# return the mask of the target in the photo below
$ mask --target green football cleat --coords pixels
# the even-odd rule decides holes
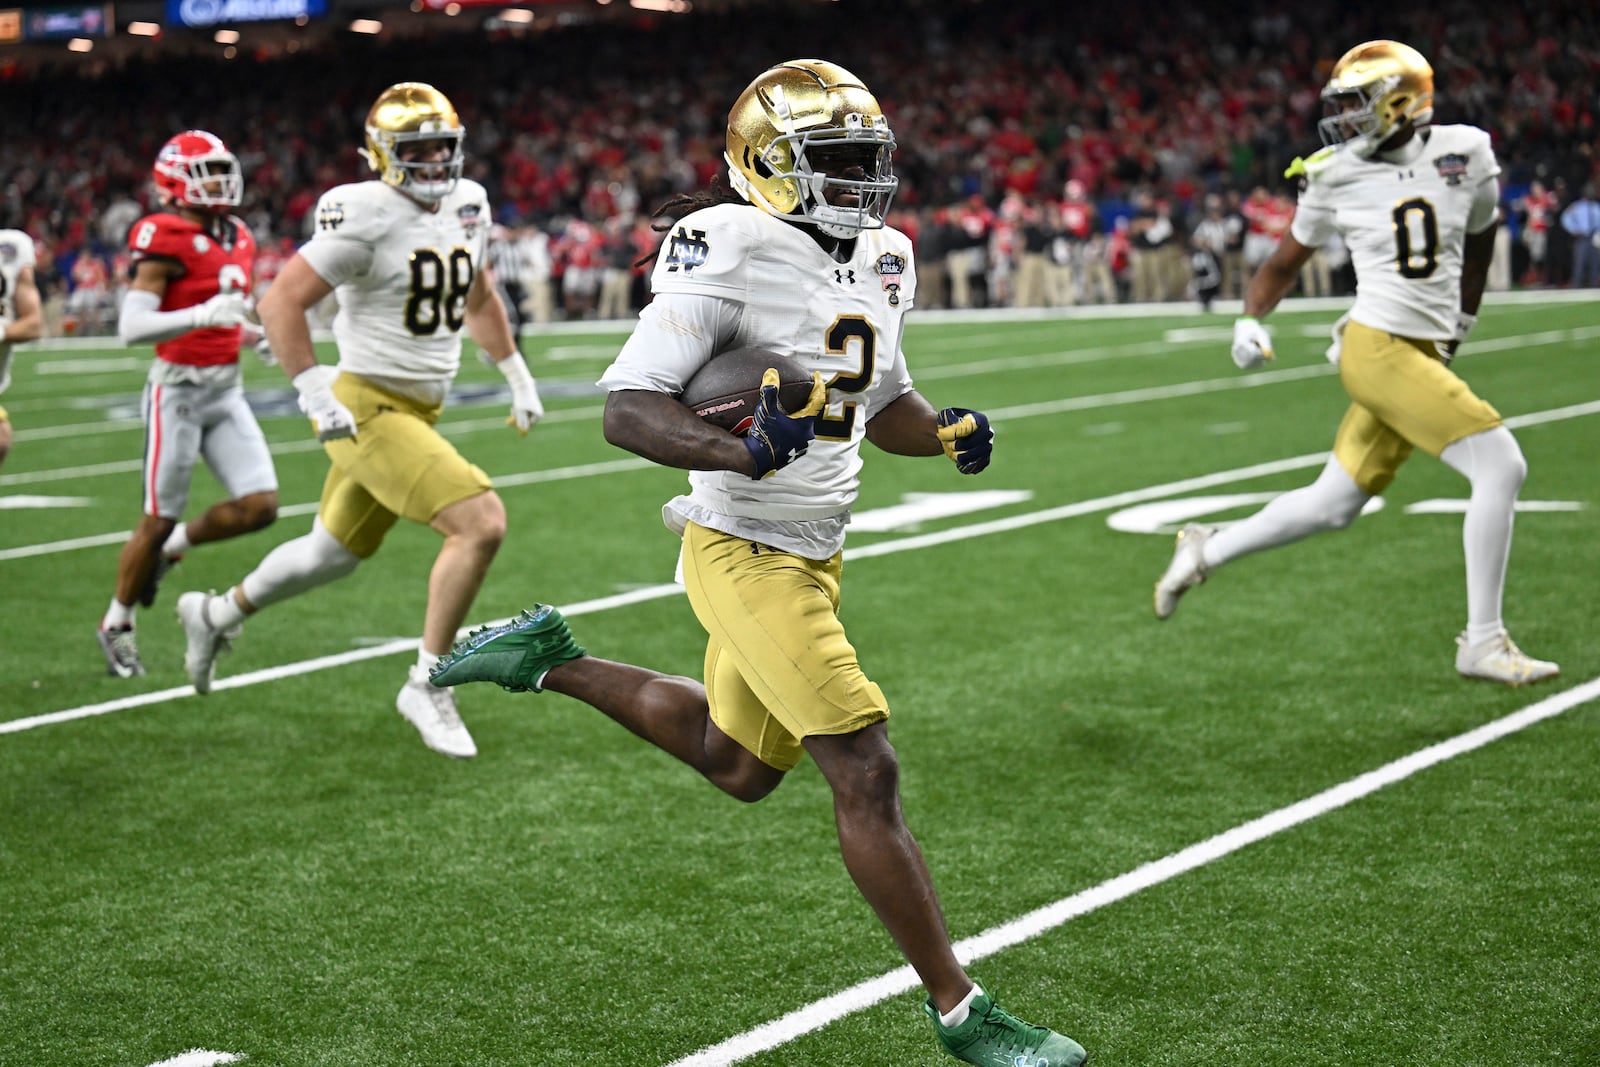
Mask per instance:
[[[1075,1041],[1050,1029],[1030,1024],[999,1008],[991,996],[984,992],[970,1003],[968,1018],[957,1026],[947,1028],[940,1023],[940,1013],[930,998],[924,1007],[933,1020],[939,1041],[946,1051],[961,1060],[982,1067],[1078,1067],[1088,1058],[1085,1049]]]
[[[576,643],[564,618],[556,608],[548,605],[538,605],[531,611],[523,611],[509,623],[480,629],[458,644],[429,672],[429,680],[435,687],[448,687],[471,682],[490,681],[511,692],[542,691],[540,684],[545,674],[555,666],[585,655],[587,650]]]

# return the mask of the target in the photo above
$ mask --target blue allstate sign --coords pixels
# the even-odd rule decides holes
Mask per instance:
[[[322,16],[326,12],[327,0],[167,0],[167,19],[170,24],[197,27]]]

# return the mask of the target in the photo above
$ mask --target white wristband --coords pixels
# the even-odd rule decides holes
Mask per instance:
[[[1452,339],[1459,342],[1464,340],[1473,328],[1477,320],[1477,316],[1463,311],[1458,311],[1455,331]]]
[[[534,385],[534,380],[520,352],[513,350],[509,355],[495,361],[495,365],[514,389],[520,385],[530,387]]]

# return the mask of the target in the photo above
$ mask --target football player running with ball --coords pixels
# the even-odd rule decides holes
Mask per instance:
[[[1498,166],[1486,131],[1466,125],[1433,125],[1433,72],[1425,59],[1406,44],[1379,40],[1358,45],[1340,58],[1321,94],[1331,113],[1319,125],[1327,147],[1289,169],[1305,181],[1290,231],[1251,279],[1234,335],[1233,359],[1244,370],[1272,358],[1271,340],[1260,321],[1292,287],[1303,264],[1336,233],[1348,244],[1357,276],[1356,303],[1336,325],[1329,353],[1351,402],[1335,437],[1332,456],[1315,483],[1278,497],[1250,518],[1223,529],[1190,523],[1179,533],[1175,555],[1154,589],[1154,613],[1164,620],[1175,611],[1179,597],[1222,565],[1242,556],[1352,524],[1370,498],[1385,491],[1415,447],[1435,455],[1470,481],[1471,490],[1464,526],[1468,626],[1456,639],[1455,668],[1462,676],[1519,686],[1558,676],[1558,665],[1528,656],[1510,639],[1502,620],[1502,599],[1515,503],[1527,469],[1520,447],[1495,410],[1450,369],[1453,357],[1475,322],[1492,256],[1498,217]]]
[[[191,546],[232,538],[266,527],[276,519],[278,502],[276,474],[267,443],[243,393],[239,364],[241,342],[258,342],[261,336],[247,321],[257,243],[245,223],[229,212],[243,200],[243,181],[238,160],[218,137],[206,131],[190,130],[173,136],[160,150],[153,168],[154,184],[164,209],[138,220],[127,234],[132,276],[119,313],[118,334],[126,344],[156,344],[144,394],[143,515],[120,553],[114,595],[96,633],[110,674],[124,678],[145,674],[134,637],[136,605],[151,606],[162,578]],[[230,495],[194,520],[181,524],[196,463],[202,459]]]
[[[446,95],[423,83],[399,83],[382,92],[366,116],[365,156],[378,179],[331,188],[316,205],[317,232],[284,267],[260,301],[260,316],[279,364],[289,377],[331,461],[312,532],[279,546],[225,595],[186,592],[177,605],[186,636],[185,667],[198,692],[210,690],[216,658],[243,619],[261,609],[347,575],[375,552],[399,517],[431,527],[445,539],[431,571],[419,655],[396,699],[396,706],[433,750],[455,757],[473,757],[477,750],[448,690],[429,685],[427,672],[450,647],[504,537],[507,515],[485,472],[467,461],[435,428],[451,381],[459,368],[462,328],[497,361],[511,388],[511,423],[523,434],[544,414],[535,383],[515,345],[507,314],[485,269],[490,209],[483,186],[462,176],[464,127]],[[337,367],[317,363],[306,312],[335,291],[340,306],[332,327],[339,354]]]
[[[862,668],[838,618],[843,545],[866,440],[893,454],[949,457],[963,474],[978,474],[989,464],[994,436],[983,414],[955,407],[937,411],[914,389],[901,346],[904,317],[917,296],[911,242],[884,222],[898,183],[889,165],[895,140],[877,101],[853,74],[830,62],[797,59],[766,70],[742,93],[730,113],[726,156],[731,184],[672,201],[660,213],[677,219],[658,254],[652,280],[655,297],[601,383],[609,392],[603,422],[608,441],[660,464],[689,470],[690,492],[667,503],[663,519],[682,540],[682,572],[691,606],[708,635],[703,683],[584,655],[557,610],[544,606],[464,641],[433,675],[439,685],[490,680],[512,690],[553,690],[582,700],[681,760],[740,801],[759,801],[808,753],[831,787],[840,846],[849,874],[929,991],[926,1007],[943,1047],[972,1064],[1077,1066],[1085,1052],[1075,1041],[1007,1014],[968,976],[953,952],[929,870],[900,809],[897,756],[887,736],[888,701]],[[741,439],[699,419],[674,396],[718,352],[747,346],[774,351],[814,373],[811,399],[795,413],[782,410],[773,371],[749,432]]]

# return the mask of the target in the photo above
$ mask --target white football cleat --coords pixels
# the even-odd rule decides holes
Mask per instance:
[[[452,689],[435,687],[428,680],[428,672],[414,664],[410,669],[407,682],[397,694],[396,703],[398,711],[415,726],[430,749],[455,758],[473,758],[477,753],[476,745],[457,711]]]
[[[1464,632],[1456,638],[1458,649],[1455,660],[1457,672],[1466,677],[1493,681],[1513,687],[1524,686],[1557,677],[1561,671],[1556,663],[1532,658],[1520,650],[1504,629],[1485,641],[1469,645]]]
[[[1155,585],[1153,605],[1156,618],[1164,620],[1174,613],[1179,598],[1189,589],[1204,582],[1209,574],[1203,559],[1202,548],[1206,541],[1216,533],[1216,527],[1191,523],[1182,527],[1176,537],[1174,554],[1168,567]]]
[[[231,647],[231,642],[241,634],[241,627],[223,629],[211,623],[208,612],[208,605],[211,594],[194,591],[181,594],[176,605],[177,614],[186,636],[184,664],[185,670],[197,693],[204,694],[209,692],[213,681],[216,657]]]

